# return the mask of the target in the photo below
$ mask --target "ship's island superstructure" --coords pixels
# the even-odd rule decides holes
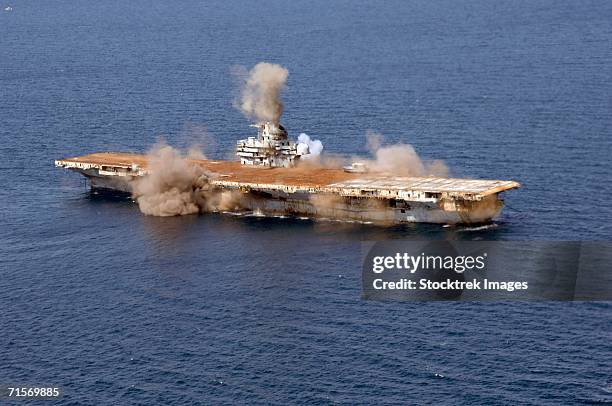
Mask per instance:
[[[269,215],[293,215],[301,217],[322,218],[390,224],[417,222],[452,224],[468,224],[488,222],[503,209],[502,192],[520,187],[519,182],[500,180],[484,180],[430,177],[405,177],[387,173],[370,172],[361,163],[345,168],[331,168],[313,165],[298,165],[299,161],[309,155],[308,145],[289,141],[287,131],[279,124],[262,123],[255,126],[259,131],[257,136],[238,141],[236,152],[241,161],[223,161],[190,159],[190,163],[201,167],[209,174],[207,194],[232,194],[233,210],[252,211]],[[89,179],[92,188],[109,189],[131,193],[133,182],[150,174],[146,155],[105,152],[57,160],[54,165],[79,172]]]
[[[275,167],[290,167],[295,165],[300,156],[309,154],[308,147],[306,144],[297,144],[289,140],[287,131],[282,125],[269,122],[266,122],[250,126],[258,129],[258,136],[237,141],[236,155],[240,158],[241,165],[249,165]]]

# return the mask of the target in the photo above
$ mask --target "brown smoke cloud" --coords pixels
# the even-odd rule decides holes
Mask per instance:
[[[133,182],[132,187],[133,195],[137,202],[141,211],[145,214],[156,216],[170,216],[191,214],[200,212],[207,202],[205,194],[208,189],[208,175],[203,168],[187,159],[177,150],[160,141],[149,152],[147,156],[149,174]]]
[[[374,172],[390,173],[399,176],[434,176],[445,177],[449,175],[449,169],[441,160],[423,161],[415,150],[413,146],[401,143],[385,146],[383,144],[383,137],[381,134],[368,130],[366,134],[368,147],[374,156],[374,159],[365,161],[369,169]]]
[[[281,93],[284,88],[288,75],[288,70],[280,65],[265,62],[261,62],[256,65],[247,73],[243,79],[239,100],[237,105],[246,117],[259,121],[268,121],[278,124],[283,111],[283,103],[281,97]]]
[[[337,168],[349,165],[354,162],[364,163],[369,172],[376,172],[388,174],[395,176],[427,176],[448,177],[450,170],[442,160],[422,160],[412,145],[401,143],[390,145],[384,145],[384,137],[379,133],[369,130],[366,133],[367,147],[374,158],[366,158],[359,156],[348,156],[340,154],[333,154],[327,153],[316,156],[312,159],[298,161],[298,167],[306,170],[314,168]]]
[[[241,209],[241,201],[242,195],[238,192],[226,190],[222,191],[210,187],[209,180],[216,175],[207,172],[194,160],[203,159],[204,153],[198,148],[192,145],[185,156],[178,150],[159,141],[147,154],[147,163],[148,175],[133,181],[131,185],[133,197],[137,202],[142,213],[154,216],[171,216],[220,211]]]

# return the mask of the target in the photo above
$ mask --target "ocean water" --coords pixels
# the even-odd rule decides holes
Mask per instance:
[[[610,240],[612,236],[612,147],[612,3],[605,1],[444,1],[326,2],[168,1],[92,2],[0,0],[0,216],[0,384],[54,384],[64,388],[63,404],[520,404],[591,404],[612,402],[612,309],[609,303],[385,303],[361,301],[361,241],[406,238],[508,240]],[[199,215],[171,218],[144,217],[131,200],[90,194],[79,176],[53,168],[54,159],[97,151],[146,151],[159,137],[180,148],[199,142],[210,157],[227,158],[236,140],[250,134],[249,123],[232,105],[237,91],[231,72],[237,64],[249,67],[261,61],[280,63],[290,71],[282,122],[294,137],[302,131],[323,141],[327,153],[367,154],[365,134],[368,129],[383,133],[387,142],[410,142],[424,158],[443,159],[457,176],[519,180],[524,188],[506,194],[507,207],[492,227],[480,228],[417,225],[387,228],[292,219]]]

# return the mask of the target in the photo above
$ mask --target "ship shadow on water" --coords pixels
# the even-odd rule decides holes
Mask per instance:
[[[84,197],[92,202],[96,203],[119,202],[133,202],[133,200],[130,193],[118,191],[110,189],[97,188],[95,189],[90,189],[83,194]]]
[[[128,215],[129,212],[134,211],[138,212],[138,208],[129,193],[124,193],[113,191],[106,189],[96,189],[94,190],[88,189],[78,193],[72,194],[70,198],[66,201],[68,205],[74,209],[80,210],[82,215],[90,215],[93,213],[107,212],[108,216],[119,216]],[[73,216],[77,213],[72,213]]]
[[[377,240],[402,239],[429,239],[444,240],[448,239],[465,240],[498,240],[508,225],[503,222],[493,222],[470,225],[450,225],[426,223],[410,223],[391,225],[381,225],[360,222],[286,216],[263,216],[246,214],[242,215],[234,215],[223,213],[205,214],[217,216],[222,222],[229,221],[238,226],[257,231],[274,229],[278,231],[295,232],[313,232],[318,235],[343,239],[368,241]]]

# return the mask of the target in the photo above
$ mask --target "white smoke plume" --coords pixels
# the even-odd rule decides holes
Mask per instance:
[[[278,124],[284,108],[281,97],[281,93],[285,86],[288,75],[288,70],[280,65],[264,62],[260,62],[251,69],[243,80],[239,101],[238,100],[237,105],[244,115],[259,122],[269,121]]]
[[[319,140],[313,140],[305,133],[300,133],[298,137],[298,151],[303,150],[307,148],[309,152],[307,155],[302,156],[303,159],[314,159],[320,156],[323,149],[323,143]]]
[[[400,176],[437,176],[444,177],[449,175],[449,169],[441,160],[424,161],[420,158],[412,145],[400,143],[394,145],[384,146],[382,135],[368,130],[366,134],[368,147],[374,156],[374,160],[370,160],[365,163],[371,171],[390,173]]]
[[[205,203],[205,193],[208,189],[208,175],[201,166],[195,164],[185,157],[177,150],[160,141],[148,152],[147,161],[149,174],[132,182],[133,195],[137,202],[141,211],[145,214],[156,216],[168,216],[192,214],[200,212]]]

